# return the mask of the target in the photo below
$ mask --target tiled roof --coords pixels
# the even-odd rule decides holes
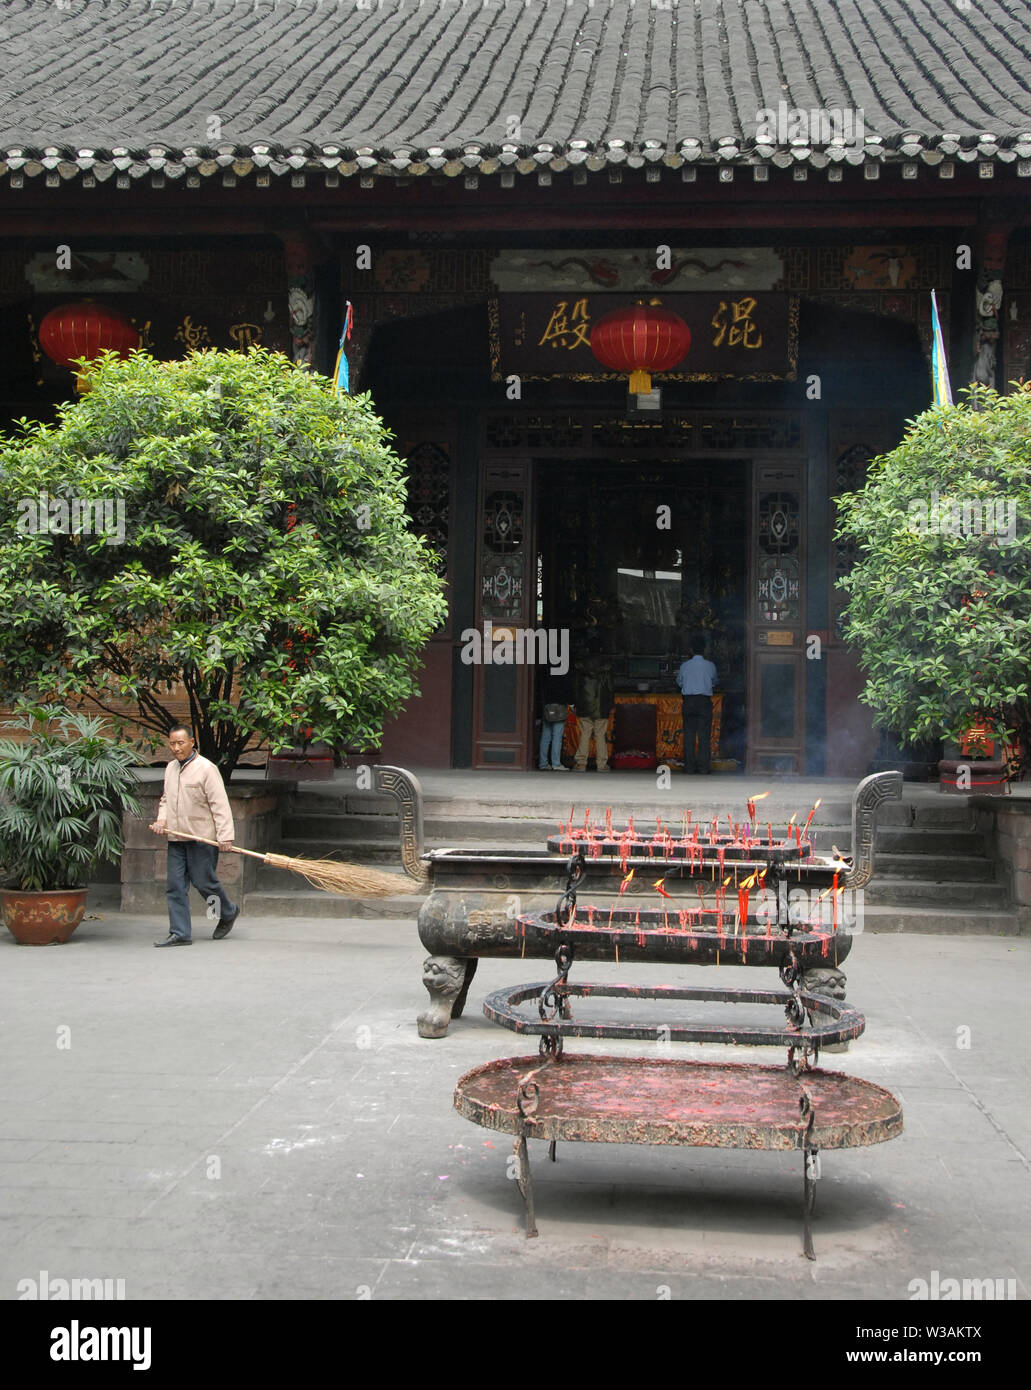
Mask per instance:
[[[920,164],[1012,163],[1031,176],[1031,5],[1028,0],[6,0],[0,11],[0,179],[96,180],[253,179],[359,176],[361,180],[439,172],[472,182],[483,175],[572,175],[577,180],[619,166],[660,170],[716,163],[730,180],[735,166],[815,168],[902,161],[916,174]]]

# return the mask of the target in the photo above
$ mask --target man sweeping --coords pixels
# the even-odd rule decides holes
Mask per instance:
[[[219,851],[232,848],[235,832],[230,805],[218,767],[197,753],[192,731],[182,724],[172,728],[167,738],[173,757],[165,769],[164,787],[155,822],[149,827],[154,833],[167,836],[167,899],[170,924],[168,938],[154,943],[158,948],[193,944],[189,896],[190,883],[200,892],[210,907],[217,903],[221,911],[212,938],[221,939],[228,935],[241,910],[230,901],[216,874]],[[206,844],[201,840],[216,840],[218,846]]]

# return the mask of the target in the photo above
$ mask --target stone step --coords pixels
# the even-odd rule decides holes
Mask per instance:
[[[870,905],[912,905],[930,908],[969,909],[978,913],[1002,910],[1006,904],[1007,896],[1004,886],[996,882],[985,883],[951,880],[933,883],[897,878],[888,879],[876,876],[865,891],[865,902]]]
[[[865,901],[870,905],[911,904],[938,910],[955,908],[958,912],[983,907],[985,911],[1004,908],[1008,902],[1006,888],[991,877],[970,879],[919,877],[904,877],[899,875],[879,874],[865,890]],[[260,879],[262,886],[266,886],[266,880]],[[273,886],[270,879],[267,886]]]
[[[568,820],[570,807],[568,802],[562,813],[549,818],[538,813],[505,816],[465,813],[447,816],[424,812],[424,830],[427,835],[452,838],[456,835],[475,837],[482,835],[486,823],[500,837],[515,835],[543,838],[558,833]],[[325,814],[292,812],[283,816],[283,833],[292,837],[324,836],[331,826],[334,833],[382,834],[397,826],[397,817],[331,812]],[[820,833],[850,834],[851,818],[831,819],[822,817],[812,828]],[[680,834],[681,816],[660,812],[664,826],[674,835]],[[643,818],[638,812],[634,818],[638,831],[655,831],[655,813]],[[784,835],[787,824],[786,818],[773,821],[774,834]],[[583,825],[583,808],[574,818],[574,824]],[[604,812],[599,823],[592,811],[591,825],[604,824]],[[614,825],[625,824],[625,817],[613,816]],[[726,831],[727,819],[725,814],[721,819],[720,829]],[[768,822],[757,821],[765,835]],[[906,834],[910,827],[899,827]],[[711,817],[700,823],[707,826]],[[740,816],[735,816],[735,823],[740,823]]]
[[[984,854],[983,836],[972,834],[963,838],[957,833],[940,836],[932,832],[891,832],[886,846],[878,836],[875,865],[877,877],[899,877],[937,882],[946,879],[992,881],[995,877],[995,862]],[[320,838],[284,837],[276,846],[276,852],[296,856],[341,858],[376,865],[401,863],[396,826],[383,828],[388,832],[376,836],[366,833],[352,837],[327,838],[324,824]],[[426,849],[463,848],[480,852],[501,849],[543,852],[547,836],[517,833],[511,828],[499,835],[491,825],[489,838],[485,838],[483,823],[473,826],[475,833],[453,837],[426,835]],[[816,849],[829,852],[833,843],[847,853],[848,839],[844,834],[839,838],[817,837]],[[278,872],[265,867],[258,871],[262,875]]]
[[[876,838],[876,854],[878,863],[883,855],[895,853],[910,854],[983,856],[987,849],[984,834],[971,830],[940,830],[894,827],[883,829],[879,826]]]
[[[916,803],[886,803],[879,808],[877,820],[878,828],[907,828],[921,830],[951,829],[963,831],[973,829],[973,813],[963,797],[943,796],[940,801],[928,801]],[[851,823],[851,809],[849,808],[847,820]]]
[[[400,852],[399,838],[396,833],[388,837],[358,839],[351,841],[336,839],[279,839],[274,852],[311,857],[335,857],[343,859],[360,859],[366,850],[381,857],[399,858]],[[437,841],[427,836],[426,849],[468,849],[490,852],[502,848],[505,852],[523,850],[539,853],[546,853],[543,839],[530,837],[500,842],[496,837],[482,838],[484,828],[480,826],[480,835],[473,837],[466,836]]]
[[[302,892],[311,888],[304,876],[293,871],[265,864],[257,867],[256,882],[258,890],[262,891],[287,893],[292,889]],[[405,876],[396,844],[391,854],[373,855],[367,853],[351,856],[341,854],[337,846],[332,858],[386,871]],[[292,847],[277,852],[296,855],[299,851]],[[311,858],[319,857],[304,850],[304,856]]]
[[[312,858],[330,857],[355,862],[365,862],[368,853],[377,859],[390,858],[400,861],[400,842],[398,833],[389,836],[348,840],[337,838],[281,838],[275,843],[274,852],[282,854]]]
[[[951,880],[961,881],[996,882],[996,866],[993,860],[977,855],[934,855],[915,853],[893,854],[880,852],[879,847],[875,857],[875,881],[914,880],[935,884]]]
[[[1015,933],[1016,916],[1006,909],[1006,889],[996,881],[996,862],[986,854],[985,837],[973,828],[971,812],[964,798],[931,797],[925,792],[904,803],[886,803],[879,810],[875,879],[864,895],[869,930]],[[592,822],[598,823],[597,793],[603,789],[585,777],[550,780],[547,796],[498,799],[427,797],[423,805],[426,848],[466,848],[473,851],[520,850],[540,853],[575,805],[574,822],[581,823],[587,804],[592,805]],[[400,870],[398,824],[394,800],[367,795],[323,796],[312,792],[283,819],[282,853],[334,857]],[[309,890],[297,876],[265,866],[259,872],[259,891],[248,896],[248,910],[261,915],[363,916],[411,920],[417,915],[422,894],[381,900],[343,899]],[[851,802],[838,796],[820,806],[813,829],[816,848],[825,853],[835,846],[847,854],[851,843]],[[694,802],[694,820],[743,815],[745,798],[740,786],[707,797],[704,807]],[[782,786],[769,815],[780,833],[793,810],[806,815],[811,801],[796,802]],[[662,807],[661,792],[648,807],[612,803],[613,817],[620,824],[631,811],[639,828],[652,827],[656,804]],[[678,821],[674,803],[660,813],[664,824],[675,831]]]
[[[900,885],[921,885],[929,896],[937,896],[945,883],[958,883],[968,887],[995,887],[998,883],[998,868],[993,860],[973,856],[929,859],[915,855],[877,856],[874,883],[884,883],[894,888]],[[325,857],[400,873],[404,871],[397,842],[389,841],[377,845],[343,846],[339,844],[292,843],[276,846],[276,853],[315,858]],[[257,868],[257,880],[262,887],[287,886],[292,882],[303,888],[303,879],[288,871],[264,865]],[[495,842],[465,842],[459,845],[427,845],[427,850],[464,850],[480,853],[488,853],[499,848]],[[541,853],[541,845],[528,841],[524,844],[509,844],[504,847],[514,853]],[[556,883],[564,871],[565,859],[557,856]]]
[[[614,819],[625,819],[628,809],[639,819],[643,814],[652,818],[658,809],[666,822],[676,824],[689,806],[696,822],[708,821],[715,814],[725,821],[728,812],[738,821],[744,816],[746,795],[743,791],[689,802],[677,794],[675,781],[671,791],[657,791],[647,804],[624,802],[577,777],[555,779],[563,791],[538,797],[507,796],[502,787],[493,797],[463,797],[425,796],[423,803],[424,822],[465,820],[477,823],[538,820],[551,829],[568,819],[571,804],[578,809],[573,819],[581,821],[586,807],[591,806],[593,821],[603,820],[606,804],[611,807]],[[878,810],[878,826],[968,829],[972,826],[972,813],[965,797],[926,795],[917,800],[883,803]],[[309,791],[298,799],[288,817],[311,817],[319,824],[338,817],[396,818],[396,802],[392,799],[341,790],[325,795]],[[757,819],[762,823],[764,807],[775,824],[785,824],[793,812],[804,820],[812,803],[805,798],[794,799],[779,789],[776,798],[759,805]],[[822,802],[814,822],[819,827],[851,826],[851,801],[837,797]]]
[[[536,809],[527,814],[499,815],[500,808],[472,812],[465,805],[446,815],[432,809],[424,810],[424,833],[429,843],[452,846],[484,838],[485,825],[490,826],[490,836],[499,846],[517,840],[541,844],[569,818],[569,803],[550,817]],[[346,813],[327,807],[326,812],[296,811],[283,815],[282,834],[285,839],[327,841],[338,837],[340,844],[397,837],[399,824],[395,814]],[[968,814],[935,822],[921,816],[916,822],[887,820],[883,806],[878,823],[878,848],[908,850],[912,847],[927,851],[976,853],[983,845],[983,837],[972,828]],[[848,844],[851,839],[851,814],[832,817],[821,814],[811,830],[819,848]],[[680,822],[677,815],[662,814],[663,824],[675,834]],[[634,820],[639,829],[654,828],[654,818],[637,815]],[[787,821],[774,821],[775,834],[783,836]],[[582,824],[582,814],[574,820]]]
[[[294,852],[315,853],[315,849],[299,847],[319,845],[318,854],[327,853],[331,848],[355,850],[366,846],[380,848],[398,844],[399,834],[397,819],[382,817],[341,817],[285,816],[282,826],[282,842],[299,846]],[[530,845],[543,851],[547,838],[558,831],[557,823],[538,820],[493,820],[487,825],[482,818],[431,819],[423,823],[427,848],[488,844],[494,848]],[[931,830],[903,827],[879,830],[876,843],[878,856],[886,853],[977,856],[985,854],[985,836],[972,830]],[[829,851],[834,844],[846,852],[851,840],[851,825],[821,825],[812,836],[817,850]]]
[[[404,895],[374,899],[351,898],[309,889],[297,889],[293,891],[263,890],[247,893],[243,910],[247,917],[264,918],[273,917],[288,918],[346,918],[351,917],[406,920],[414,923],[423,899],[422,894]]]
[[[581,819],[587,806],[592,807],[592,819],[604,818],[605,806],[611,808],[614,819],[642,813],[654,815],[656,810],[668,805],[677,819],[689,808],[695,821],[718,815],[724,819],[729,812],[739,821],[745,813],[746,794],[737,792],[723,797],[686,798],[675,789],[655,790],[643,802],[639,794],[622,799],[597,785],[592,778],[558,777],[549,782],[559,791],[543,795],[509,794],[502,783],[481,794],[460,796],[423,795],[424,817],[487,816],[491,819],[545,818],[551,823],[568,818],[571,804],[578,808]],[[296,814],[390,816],[397,814],[395,800],[368,794],[320,793],[310,790],[295,799],[291,810]],[[774,819],[787,821],[793,812],[804,819],[813,803],[805,798],[784,798],[758,803],[775,809]],[[839,798],[823,801],[817,815],[824,819],[851,820],[851,801]]]
[[[315,815],[294,813],[282,818],[282,835],[284,839],[299,841],[307,839],[327,841],[339,836],[338,843],[392,838],[396,843],[399,833],[397,817],[348,815]],[[484,817],[424,817],[424,833],[427,839],[451,845],[485,837]],[[491,818],[490,830],[497,843],[508,843],[513,837],[543,845],[547,836],[558,832],[557,821],[535,819],[508,819],[497,821]]]
[[[1001,935],[1008,936],[1021,935],[1021,930],[1016,914],[1008,910],[978,910],[975,914],[956,909],[942,909],[930,906],[908,905],[904,906],[874,905],[867,902],[864,911],[864,931],[868,933],[901,932],[931,934]],[[861,940],[854,949],[862,950]],[[848,961],[844,965],[847,974]]]

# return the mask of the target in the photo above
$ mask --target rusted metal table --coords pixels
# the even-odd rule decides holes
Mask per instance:
[[[515,1136],[519,1187],[525,1201],[527,1237],[537,1236],[527,1139],[548,1140],[552,1159],[557,1141],[745,1148],[803,1152],[803,1249],[808,1258],[815,1258],[810,1223],[821,1150],[869,1145],[891,1139],[903,1131],[899,1100],[880,1087],[839,1073],[758,1065],[559,1053],[555,1055],[510,1057],[479,1066],[459,1078],[454,1103],[461,1115],[486,1128]]]

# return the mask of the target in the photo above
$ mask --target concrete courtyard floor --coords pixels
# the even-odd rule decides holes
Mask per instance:
[[[867,1034],[822,1064],[889,1087],[903,1102],[906,1134],[888,1144],[824,1155],[815,1220],[816,1264],[801,1257],[801,1160],[798,1154],[561,1144],[556,1165],[532,1142],[539,1240],[525,1240],[518,1187],[507,1178],[512,1140],[471,1125],[451,1107],[460,1073],[489,1059],[535,1051],[534,1043],[487,1023],[480,1010],[486,993],[503,985],[552,977],[545,961],[481,961],[465,1016],[442,1041],[420,1040],[414,1022],[426,999],[420,968],[425,952],[410,921],[243,919],[226,941],[215,943],[198,912],[192,948],[152,953],[166,923],[101,907],[63,948],[18,948],[5,932],[0,947],[0,1298],[14,1299],[24,1279],[122,1278],[128,1299],[724,1299],[907,1300],[915,1279],[1012,1279],[1018,1300],[1031,1291],[1029,938],[869,935],[858,939],[847,968],[850,1001],[866,1013]],[[772,985],[765,971],[583,965],[581,979]],[[782,1052],[676,1046],[673,1055],[780,1061]],[[651,1044],[573,1043],[582,1051],[646,1051]]]

